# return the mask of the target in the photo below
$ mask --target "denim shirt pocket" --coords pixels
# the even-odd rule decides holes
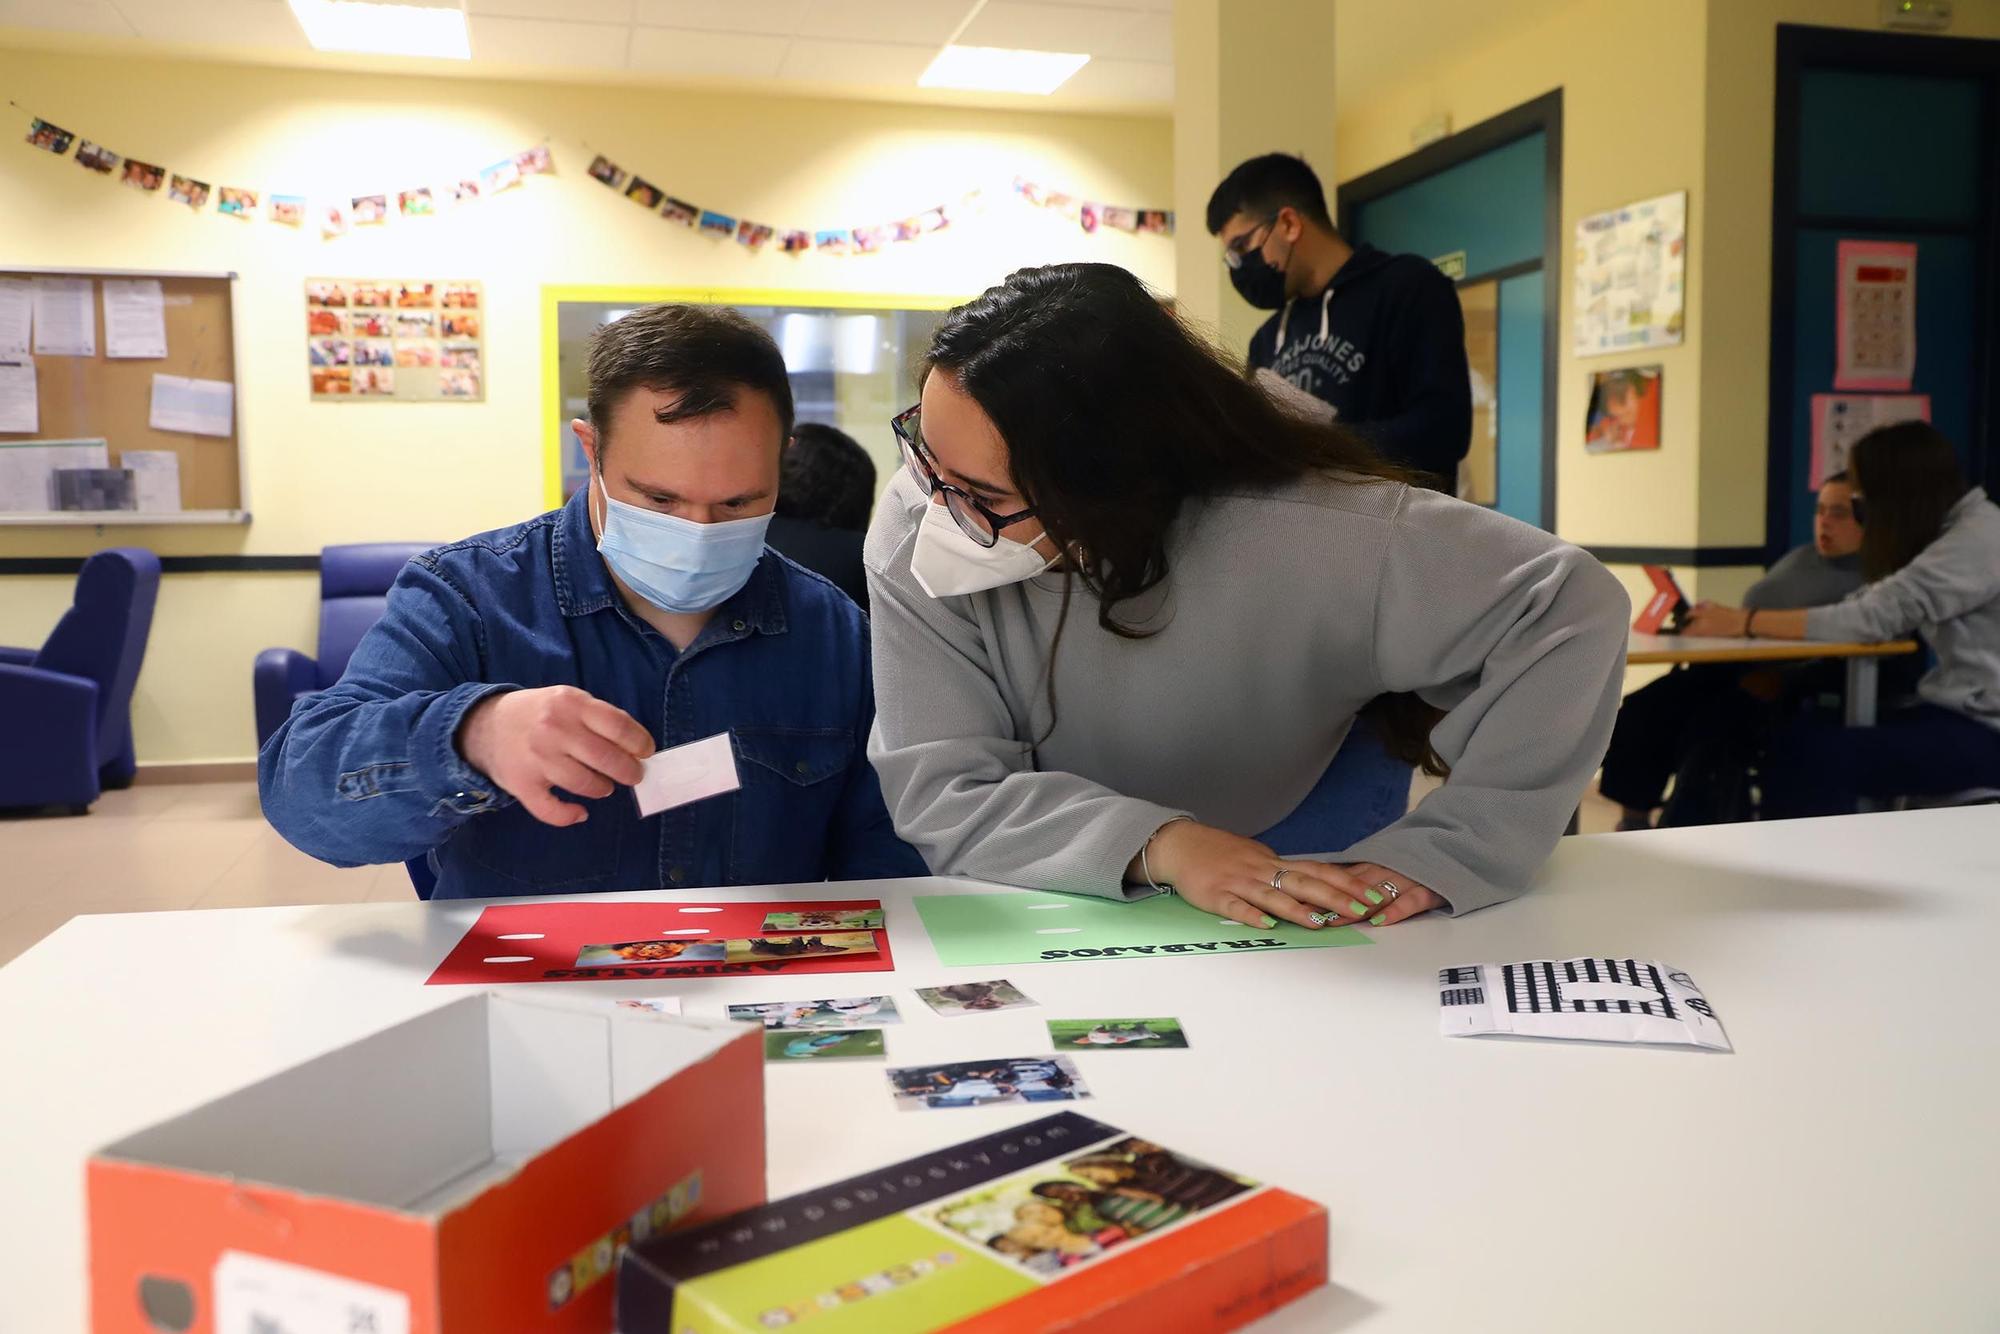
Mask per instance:
[[[844,787],[844,779],[855,758],[855,738],[849,729],[740,726],[731,731],[742,787],[736,795],[730,858],[730,880],[741,885],[813,881],[823,878],[827,843]]]

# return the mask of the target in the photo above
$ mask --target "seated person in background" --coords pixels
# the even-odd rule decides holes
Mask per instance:
[[[1780,692],[1784,676],[1770,668],[1745,669],[1727,665],[1695,665],[1674,670],[1625,696],[1601,773],[1600,792],[1623,808],[1620,830],[1651,828],[1654,811],[1665,801],[1667,785],[1697,746],[1727,735],[1750,733]],[[1789,551],[1743,595],[1746,608],[1802,608],[1836,602],[1862,586],[1859,553],[1864,532],[1854,513],[1852,482],[1844,472],[1827,479],[1818,493],[1813,542]]]
[[[1952,442],[1927,423],[1906,422],[1874,430],[1857,442],[1849,457],[1855,505],[1865,525],[1861,556],[1865,587],[1837,604],[1800,611],[1763,611],[1702,604],[1688,626],[1692,634],[1750,634],[1790,640],[1883,641],[1919,633],[1936,654],[1936,664],[1918,682],[1916,702],[1888,713],[1879,726],[1847,729],[1818,718],[1801,720],[1776,742],[1766,771],[1764,813],[1769,819],[1853,812],[1859,800],[1948,794],[1969,789],[2000,787],[2000,510],[1977,488],[1969,488]]]
[[[895,835],[864,749],[873,714],[866,619],[834,587],[764,547],[794,406],[784,363],[769,335],[730,310],[667,304],[640,310],[599,330],[589,347],[589,420],[572,423],[592,466],[590,481],[559,511],[429,552],[409,563],[337,685],[300,702],[260,754],[260,789],[266,818],[299,849],[340,866],[430,858],[439,899],[923,875],[921,859]],[[742,788],[641,819],[632,791],[654,751],[729,732]]]
[[[862,549],[876,491],[876,467],[864,448],[849,435],[830,425],[799,423],[780,460],[780,484],[776,513],[767,536],[768,546],[834,583],[865,611],[868,607]]]

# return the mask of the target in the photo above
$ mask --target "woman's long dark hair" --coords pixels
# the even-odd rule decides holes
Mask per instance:
[[[1155,299],[1131,273],[1109,264],[1070,263],[1022,270],[945,316],[921,369],[946,371],[992,420],[1009,449],[1011,477],[1054,543],[1073,554],[1071,573],[1100,600],[1099,625],[1122,638],[1144,638],[1157,631],[1121,619],[1120,606],[1156,587],[1168,574],[1167,536],[1187,501],[1235,488],[1281,485],[1317,473],[1343,474],[1359,483],[1412,480],[1347,429],[1290,415]],[[1370,708],[1392,754],[1437,773],[1443,769],[1428,740],[1439,713],[1412,696],[1388,696]],[[1068,614],[1067,585],[1063,613],[1050,654],[1050,704],[1053,718],[1053,661]]]
[[[1847,468],[1861,497],[1864,516],[1861,561],[1864,578],[1872,582],[1902,569],[1941,534],[1945,515],[1970,489],[1952,441],[1926,422],[1910,421],[1872,430],[1854,444]]]

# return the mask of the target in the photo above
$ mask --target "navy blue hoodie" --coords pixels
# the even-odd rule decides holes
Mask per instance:
[[[1357,428],[1387,459],[1428,475],[1436,489],[1454,490],[1457,468],[1469,448],[1472,410],[1462,311],[1453,284],[1429,262],[1415,255],[1391,255],[1363,242],[1337,272],[1323,295],[1289,302],[1253,334],[1248,359],[1251,369],[1267,368],[1334,407],[1339,421]]]

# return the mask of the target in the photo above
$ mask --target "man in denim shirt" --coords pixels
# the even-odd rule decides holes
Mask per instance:
[[[423,554],[402,570],[381,621],[365,636],[336,686],[302,701],[260,753],[260,789],[266,818],[299,849],[340,866],[429,858],[439,899],[924,875],[922,860],[895,835],[863,747],[874,715],[867,628],[860,611],[829,583],[763,547],[794,407],[781,353],[764,331],[729,310],[654,305],[600,329],[589,350],[589,421],[573,425],[593,466],[592,481],[557,512]],[[727,731],[742,788],[641,819],[632,791],[647,755]]]

